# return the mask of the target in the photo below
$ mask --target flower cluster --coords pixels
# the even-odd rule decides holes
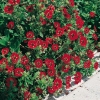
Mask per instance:
[[[66,3],[66,0],[61,0],[58,2],[54,0],[36,0],[32,1],[28,0],[9,0],[5,3],[3,0],[1,4],[4,6],[1,13],[0,26],[1,30],[0,31],[0,68],[0,77],[2,77],[2,81],[0,80],[4,87],[1,87],[6,91],[10,92],[4,92],[3,98],[7,98],[11,97],[11,99],[35,100],[39,100],[43,98],[48,94],[57,94],[62,88],[64,84],[68,90],[71,86],[71,77],[74,76],[74,84],[78,84],[81,80],[83,76],[91,75],[93,71],[98,69],[98,62],[95,62],[94,58],[94,51],[93,40],[97,41],[98,38],[93,29],[92,31],[88,26],[84,24],[85,22],[80,15],[80,13],[77,9],[74,0],[68,0]],[[94,17],[95,13],[90,11],[90,17]],[[2,92],[0,86],[0,93]]]

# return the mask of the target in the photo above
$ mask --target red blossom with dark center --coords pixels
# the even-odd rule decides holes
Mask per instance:
[[[63,54],[62,59],[62,60],[65,64],[69,64],[71,58],[70,54]]]
[[[18,62],[19,58],[19,54],[18,54],[15,52],[11,54],[11,59],[12,63],[16,64]]]
[[[52,38],[46,37],[46,41],[48,44],[52,44],[53,40]]]
[[[14,76],[19,77],[21,77],[22,76],[24,71],[23,68],[16,68],[14,71]]]
[[[46,76],[46,72],[41,71],[39,76],[40,78],[41,79]]]
[[[56,36],[60,37],[60,36],[64,35],[64,29],[60,27],[59,26],[56,30]]]
[[[11,21],[7,23],[7,27],[10,29],[13,29],[14,27],[14,23],[15,22]]]
[[[69,39],[72,41],[74,41],[78,39],[78,35],[76,31],[77,30],[71,30],[68,35]]]
[[[37,38],[36,41],[37,46],[41,45],[43,41],[44,40],[42,40],[39,38]]]
[[[50,87],[48,87],[47,90],[50,94],[52,94],[56,92],[56,90],[54,86]]]
[[[60,23],[58,22],[54,22],[54,27],[56,28],[60,27]]]
[[[56,73],[55,69],[48,69],[47,72],[47,74],[51,77],[55,76],[55,71]]]
[[[14,66],[11,66],[7,65],[6,68],[8,73],[12,73],[14,70]]]
[[[28,5],[26,8],[26,9],[28,12],[32,12],[34,8],[34,6],[32,5]]]
[[[26,38],[30,39],[34,37],[34,33],[32,31],[28,31],[26,34]]]
[[[75,63],[75,64],[79,64],[80,62],[80,57],[78,56],[74,56],[73,59]]]
[[[30,70],[31,66],[29,65],[25,65],[25,68],[28,72]]]
[[[94,54],[92,50],[87,50],[87,56],[92,59],[94,56]]]
[[[87,26],[85,29],[84,27],[84,33],[88,34],[90,30]]]
[[[87,43],[88,42],[86,37],[82,36],[81,36],[79,41],[81,46],[86,47]]]
[[[4,55],[7,55],[9,52],[9,48],[2,48],[1,52],[3,56]]]
[[[38,94],[42,94],[43,92],[43,90],[41,88],[37,87],[36,90]]]
[[[34,63],[35,63],[36,68],[41,68],[43,65],[43,61],[39,58],[37,59],[36,59]]]
[[[8,0],[8,3],[12,5],[16,5],[20,3],[20,0]]]
[[[62,88],[62,80],[60,78],[56,78],[53,83],[53,86],[57,89],[55,90],[60,90],[58,89]]]
[[[57,51],[59,49],[59,45],[57,44],[53,44],[51,48],[52,48],[53,51]]]
[[[6,5],[4,8],[4,12],[8,14],[12,14],[14,10],[14,7],[11,5]]]
[[[21,64],[24,65],[28,64],[29,62],[29,60],[27,56],[23,56],[21,59]]]
[[[53,59],[47,59],[49,58],[45,59],[45,63],[48,68],[50,69],[54,69],[55,65],[55,63]]]
[[[48,48],[48,44],[47,41],[42,41],[41,43],[41,47],[44,49]]]
[[[62,71],[66,73],[70,70],[70,66],[65,67],[67,66],[62,66]]]
[[[12,86],[16,86],[17,84],[17,80],[16,79],[12,77],[8,77],[5,82],[7,87],[9,88],[12,83]]]
[[[28,47],[31,49],[35,49],[37,47],[37,43],[36,40],[29,40],[28,43]]]
[[[53,11],[48,9],[46,9],[44,13],[44,14],[46,17],[46,18],[50,20],[53,16]]]
[[[66,82],[71,82],[71,76],[67,76],[66,78]]]
[[[80,82],[81,82],[82,76],[83,75],[79,72],[75,72],[77,73],[74,75],[74,81],[75,79],[74,83],[77,84]]]
[[[91,65],[91,61],[90,60],[86,60],[88,61],[84,62],[84,68],[90,68]]]

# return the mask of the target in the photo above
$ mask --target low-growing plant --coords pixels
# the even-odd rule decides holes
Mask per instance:
[[[74,0],[21,0],[1,0],[0,3],[0,60],[0,97],[3,100],[40,100],[48,94],[53,94],[55,95],[60,93],[62,88],[65,86],[67,89],[71,87],[71,77],[74,76],[75,84],[78,84],[81,80],[83,76],[88,76],[92,74],[94,70],[98,69],[98,63],[93,59],[94,55],[94,41],[95,37],[93,37],[94,31],[90,29],[89,25],[84,25],[84,20],[80,17],[80,13],[76,11],[78,9],[75,4]]]

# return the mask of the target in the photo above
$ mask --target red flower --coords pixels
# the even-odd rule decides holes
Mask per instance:
[[[37,43],[36,40],[29,40],[28,43],[28,47],[31,49],[35,49],[37,47]]]
[[[79,16],[76,16],[76,24],[79,29],[81,29],[82,28],[84,24],[84,20]]]
[[[84,68],[90,68],[91,65],[91,61],[90,60],[86,60],[88,61],[84,62]]]
[[[48,44],[52,44],[53,40],[52,38],[46,37],[46,41]]]
[[[30,39],[34,37],[34,33],[32,31],[28,31],[26,34],[26,38]]]
[[[18,62],[19,58],[19,54],[18,54],[15,52],[11,54],[11,57],[12,63],[16,64]]]
[[[66,83],[69,82],[71,82],[71,76],[67,76],[66,79]]]
[[[28,12],[32,12],[33,10],[33,5],[28,5],[26,8],[26,9]]]
[[[48,59],[45,59],[45,63],[48,68],[50,69],[54,69],[55,65],[54,60],[50,59],[46,58]]]
[[[58,90],[61,88],[62,88],[62,80],[60,78],[56,78],[53,83],[53,85],[57,91]]]
[[[7,27],[10,29],[13,29],[14,27],[14,23],[15,22],[11,21],[7,23]]]
[[[46,8],[54,12],[55,8],[54,5],[50,5]]]
[[[69,89],[71,86],[70,82],[66,82],[66,89]]]
[[[53,15],[53,11],[48,9],[46,9],[44,13],[44,14],[46,17],[46,18],[50,20],[51,19]]]
[[[74,7],[75,5],[74,0],[68,0],[71,7]]]
[[[81,36],[80,39],[80,45],[84,47],[86,47],[87,43],[87,38],[83,36]]]
[[[64,30],[67,31],[69,30],[72,25],[73,24],[66,24],[66,26],[64,26]]]
[[[68,54],[63,54],[62,59],[62,61],[66,64],[68,64],[70,62],[71,56]]]
[[[12,14],[14,10],[14,7],[11,5],[6,5],[4,8],[4,12],[8,14]]]
[[[92,34],[93,39],[97,41],[98,39],[98,38],[97,34],[93,33],[95,34]]]
[[[43,65],[43,61],[39,58],[37,58],[34,63],[35,63],[36,68],[41,68]]]
[[[55,69],[48,69],[47,72],[47,74],[51,77],[55,76],[55,71],[56,73]]]
[[[63,66],[62,69],[62,71],[66,73],[70,70],[70,66],[65,67],[67,66]]]
[[[52,46],[52,50],[55,51],[57,51],[59,49],[59,45],[57,44],[53,44]]]
[[[46,72],[41,71],[39,77],[40,75],[40,79],[41,79],[46,76]]]
[[[85,29],[84,27],[84,31],[87,35],[88,34],[90,30],[87,26]]]
[[[16,68],[14,71],[14,75],[17,77],[21,77],[22,76],[24,71],[23,68]]]
[[[95,62],[94,65],[95,70],[97,70],[99,66],[98,62]]]
[[[29,62],[29,58],[28,60],[27,56],[23,56],[21,59],[21,64],[24,65],[28,64]]]
[[[64,18],[70,19],[71,17],[72,16],[68,13],[63,15],[66,17]]]
[[[79,37],[83,36],[83,33],[81,32],[79,32],[77,33]]]
[[[15,86],[17,85],[17,80],[15,78],[11,77],[10,77],[6,79],[6,86],[9,87],[10,87],[11,83],[14,87]]]
[[[8,60],[6,58],[2,58],[0,61],[0,65],[4,64],[7,65],[8,64]]]
[[[40,17],[40,21],[42,25],[45,25],[47,23],[45,19],[42,17]]]
[[[74,83],[77,84],[80,82],[81,82],[82,76],[83,75],[79,72],[75,72],[77,73],[74,75],[74,81],[75,79]]]
[[[3,56],[4,55],[7,55],[9,52],[9,48],[2,48],[1,52]]]
[[[94,56],[94,54],[92,50],[87,50],[87,56],[92,59]]]
[[[14,70],[14,66],[11,66],[7,65],[6,68],[8,73],[12,73]]]
[[[48,48],[48,45],[47,41],[42,41],[41,44],[42,48],[44,49]]]
[[[54,86],[53,87],[49,87],[48,86],[47,91],[51,94],[55,93],[56,90]]]
[[[43,90],[41,88],[37,87],[36,89],[38,93],[38,94],[42,94],[43,92]]]
[[[60,23],[58,22],[54,22],[54,27],[56,28],[60,27]]]
[[[95,12],[92,11],[88,14],[90,14],[90,17],[93,17],[91,18],[95,17]]]
[[[16,5],[20,3],[20,0],[8,0],[8,3],[12,5]]]
[[[80,62],[80,57],[78,56],[74,56],[73,59],[75,63],[75,64],[79,64]]]
[[[25,91],[24,94],[24,100],[28,100],[31,96],[31,93],[29,91]]]
[[[64,34],[64,29],[60,27],[59,26],[56,30],[56,36],[60,37],[61,36]]]
[[[78,35],[76,31],[77,30],[71,30],[68,35],[69,39],[72,41],[74,41],[78,39]]]
[[[70,19],[71,17],[71,15],[69,14],[67,9],[65,8],[62,9],[63,15],[66,17],[64,18]]]
[[[41,45],[43,41],[39,38],[37,38],[36,41],[37,46]]]
[[[29,71],[31,67],[29,66],[31,65],[25,65],[26,70]]]

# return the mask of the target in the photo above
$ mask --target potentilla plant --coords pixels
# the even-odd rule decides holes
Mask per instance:
[[[75,6],[74,0],[37,0],[1,0],[0,3],[0,40],[0,52],[1,50],[0,57],[0,97],[3,100],[40,100],[48,94],[59,94],[64,86],[68,90],[71,86],[71,77],[74,76],[74,84],[81,82],[82,77],[91,75],[98,67],[98,63],[93,59],[94,55],[94,48],[93,39],[92,35],[94,34],[94,30],[89,29],[88,25],[84,25],[84,20],[80,16],[78,11],[77,13],[77,6]]]

